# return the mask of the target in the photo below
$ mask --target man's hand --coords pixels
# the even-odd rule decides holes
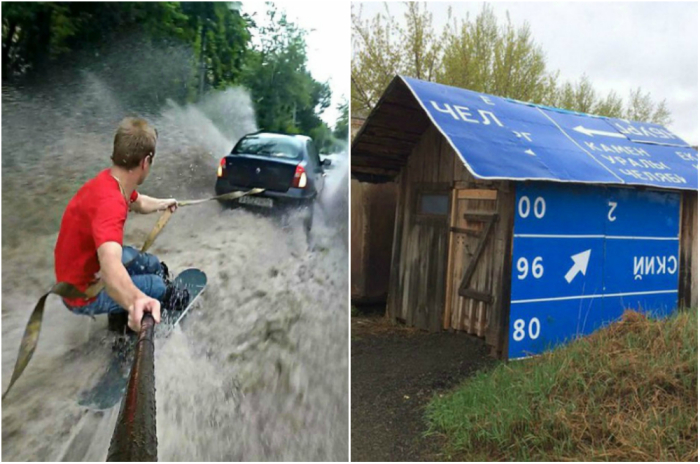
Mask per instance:
[[[142,318],[145,312],[151,312],[156,323],[160,323],[160,302],[156,299],[147,296],[136,287],[121,261],[123,251],[121,245],[116,242],[106,242],[98,247],[98,256],[101,266],[100,271],[105,282],[107,294],[123,308],[128,310],[128,326],[136,332],[140,331]]]
[[[170,209],[171,213],[176,211],[178,207],[178,203],[176,199],[164,199],[162,200],[161,201],[162,205],[160,209],[161,210]]]
[[[158,211],[164,211],[169,208],[172,213],[178,208],[178,202],[175,198],[163,199],[154,198],[143,194],[139,194],[135,202],[131,203],[130,207],[132,211],[142,214],[149,214]]]
[[[160,323],[161,319],[160,314],[160,302],[156,299],[144,295],[144,296],[138,298],[134,301],[133,305],[128,308],[128,325],[134,332],[139,333],[141,327],[141,323],[144,313],[149,312],[151,313],[156,323]]]

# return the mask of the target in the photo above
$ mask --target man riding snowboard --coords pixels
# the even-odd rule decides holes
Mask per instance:
[[[160,322],[161,303],[173,293],[167,281],[167,269],[154,255],[138,252],[135,248],[122,246],[124,225],[129,210],[145,214],[170,208],[173,212],[177,207],[176,199],[157,199],[140,194],[135,190],[148,176],[155,157],[157,133],[143,118],[125,118],[120,123],[115,136],[111,168],[105,169],[82,186],[68,204],[63,216],[55,249],[55,271],[57,282],[67,282],[83,292],[100,278],[106,286],[94,299],[64,299],[64,303],[73,313],[81,315],[94,315],[107,313],[111,330],[122,330],[126,321],[133,331],[138,332],[144,312],[151,312],[156,323]]]

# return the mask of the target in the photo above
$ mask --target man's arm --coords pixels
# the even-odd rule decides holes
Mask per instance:
[[[139,194],[136,200],[132,203],[130,207],[132,211],[143,214],[149,214],[158,211],[162,211],[170,207],[173,212],[177,207],[177,200],[173,199],[159,199],[147,196],[148,195]]]
[[[144,312],[151,312],[156,322],[160,322],[160,302],[154,298],[150,298],[138,289],[133,283],[121,260],[122,254],[122,246],[115,242],[105,242],[97,249],[101,275],[104,281],[107,293],[110,297],[129,313],[129,325],[133,330],[138,332]]]

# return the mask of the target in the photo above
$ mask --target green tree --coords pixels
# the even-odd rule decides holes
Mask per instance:
[[[363,20],[362,15],[362,7],[356,14],[354,5],[352,5],[352,38],[353,50],[351,76],[351,102],[353,114],[367,116],[376,103],[393,76],[397,74],[404,74],[403,57],[405,52],[400,37],[404,34],[398,23],[388,10],[389,5],[385,4],[385,13],[376,15],[372,20]]]
[[[244,82],[251,92],[258,111],[257,118],[259,127],[268,130],[286,132],[296,132],[296,119],[298,107],[308,105],[310,101],[306,80],[303,75],[306,63],[306,55],[305,32],[287,20],[285,12],[280,13],[270,4],[267,14],[267,23],[257,28],[261,44],[253,51],[245,77]]]
[[[544,52],[534,42],[527,23],[518,29],[509,21],[501,28],[492,9],[487,5],[473,21],[468,17],[458,20],[450,14],[448,23],[440,36],[433,32],[432,16],[424,4],[422,8],[416,3],[408,3],[405,15],[406,28],[402,28],[387,9],[370,20],[362,20],[361,11],[352,14],[353,34],[352,92],[353,114],[366,117],[394,75],[401,74],[483,92],[539,103],[551,103],[556,89],[556,74],[547,73]]]
[[[126,35],[138,32],[154,39],[174,38],[184,40],[188,38],[185,26],[186,17],[180,10],[179,2],[136,3],[132,2],[114,3],[68,2],[63,3],[45,2],[32,3],[19,2],[3,5],[3,78],[7,79],[34,73],[43,73],[47,67],[59,60],[68,62],[79,52],[87,52],[93,55]]]
[[[220,90],[235,85],[245,85],[251,91],[260,129],[293,133],[318,134],[322,145],[330,146],[333,142],[332,131],[319,117],[330,104],[331,92],[328,83],[315,81],[307,68],[306,32],[288,20],[284,12],[269,2],[266,20],[257,25],[251,17],[240,13],[241,2],[40,2],[2,4],[2,67],[4,80],[30,82],[35,79],[43,84],[49,75],[54,84],[61,85],[61,73],[65,82],[74,82],[77,71],[90,71],[117,93],[125,106],[138,111],[160,108],[168,98],[182,103],[199,99],[210,90]],[[251,32],[259,35],[259,42],[251,47]]]
[[[348,141],[349,117],[349,111],[348,102],[344,97],[343,99],[337,108],[340,114],[336,122],[333,134],[337,139]]]
[[[442,37],[445,44],[439,81],[451,85],[469,88],[473,90],[536,103],[547,103],[551,101],[554,88],[552,76],[547,72],[544,52],[534,41],[527,23],[516,29],[508,15],[506,25],[500,26],[491,7],[485,5],[480,14],[472,21],[467,17],[446,27]]]
[[[433,16],[427,9],[427,4],[422,5],[416,2],[406,2],[407,11],[404,16],[406,23],[406,34],[402,35],[401,47],[406,53],[404,67],[409,74],[418,78],[429,81],[434,81],[437,76],[440,55],[442,46],[432,27]]]
[[[248,19],[240,15],[240,2],[67,2],[63,3],[41,2],[37,3],[14,3],[3,5],[3,80],[30,79],[36,75],[43,79],[55,69],[65,70],[71,63],[76,68],[94,71],[121,90],[133,96],[135,101],[162,104],[164,94],[177,100],[194,99],[207,90],[239,84],[250,38]],[[150,83],[136,81],[145,74],[149,76]]]
[[[248,45],[251,37],[249,32],[250,20],[240,15],[240,2],[182,2],[182,10],[188,17],[189,36],[192,40],[198,64],[197,80],[198,84],[197,94],[201,95],[210,89],[220,89],[239,83],[242,71],[247,55]]]
[[[670,112],[667,107],[665,100],[658,103],[654,103],[649,92],[644,94],[640,87],[630,92],[628,105],[625,114],[625,118],[630,120],[645,121],[650,121],[665,125],[670,124],[672,120]]]
[[[505,97],[582,112],[621,117],[666,124],[670,121],[670,113],[664,102],[654,103],[650,95],[639,90],[631,93],[627,107],[613,91],[603,99],[599,99],[588,76],[584,75],[576,82],[559,83],[559,72],[548,70],[544,50],[535,40],[527,23],[515,27],[507,13],[505,23],[500,25],[492,7],[486,4],[473,20],[468,16],[461,19],[453,18],[450,9],[448,22],[438,39],[434,31],[432,16],[425,5],[410,2],[405,5],[405,28],[393,17],[386,6],[385,11],[368,20],[363,19],[361,8],[352,11],[352,39],[353,45],[351,87],[352,114],[366,118],[394,76],[400,74]]]
[[[593,112],[598,115],[619,118],[624,117],[624,101],[614,91],[610,91],[604,99],[598,101]]]
[[[551,98],[550,105],[583,113],[591,113],[600,106],[596,94],[588,77],[584,74],[576,83],[566,82],[560,85],[555,91]]]
[[[268,10],[264,19],[256,28],[260,42],[251,53],[245,72],[243,81],[250,90],[257,109],[257,122],[260,129],[290,133],[302,133],[313,136],[321,147],[332,143],[332,132],[319,117],[330,104],[331,94],[329,85],[315,80],[307,69],[307,57],[306,32],[289,20],[284,12],[277,9],[272,3],[268,3]]]

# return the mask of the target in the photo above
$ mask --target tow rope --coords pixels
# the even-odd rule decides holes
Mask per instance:
[[[48,292],[41,296],[31,314],[22,338],[17,359],[9,385],[2,396],[3,400],[26,368],[36,349],[41,328],[46,300],[52,294],[71,299],[81,298],[90,299],[96,296],[104,289],[105,285],[103,281],[99,281],[89,286],[84,292],[79,291],[76,287],[69,283],[61,282],[54,284]],[[247,195],[252,195],[264,192],[263,188],[255,188],[248,191],[238,191],[203,199],[178,202],[178,207],[197,205],[213,200],[234,200]],[[142,253],[147,251],[151,246],[172,215],[171,209],[166,209],[157,222],[147,237],[141,249]]]

